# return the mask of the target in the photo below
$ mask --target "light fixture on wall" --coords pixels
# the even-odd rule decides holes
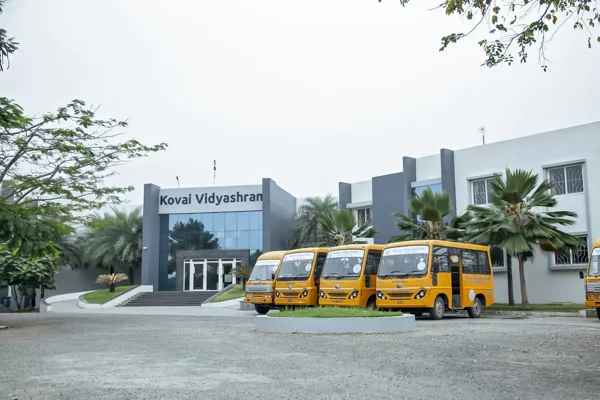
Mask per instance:
[[[485,128],[483,126],[479,126],[477,129],[480,134],[481,134],[482,138],[482,144],[485,145]]]

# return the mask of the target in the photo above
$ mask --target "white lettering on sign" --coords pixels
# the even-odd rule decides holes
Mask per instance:
[[[298,253],[286,254],[283,259],[284,263],[285,261],[306,260],[312,260],[314,257],[314,253],[310,252],[301,252],[303,253]]]
[[[598,248],[594,248],[592,254],[593,255],[600,255],[600,247],[596,247]]]
[[[364,256],[364,250],[333,250],[335,251],[330,251],[327,256],[327,258],[344,258],[357,257],[359,258]]]
[[[402,247],[396,247],[385,249],[382,256],[402,255],[419,254],[426,254],[430,251],[428,246],[404,246]]]
[[[258,260],[255,265],[256,266],[278,266],[280,262],[280,260]]]
[[[201,188],[161,189],[159,193],[159,214],[188,213],[221,212],[240,211],[251,211],[262,210],[262,185],[249,185],[247,186]]]

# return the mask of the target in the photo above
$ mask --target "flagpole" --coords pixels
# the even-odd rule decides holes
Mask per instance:
[[[214,160],[213,167],[213,186],[216,182],[216,160]]]

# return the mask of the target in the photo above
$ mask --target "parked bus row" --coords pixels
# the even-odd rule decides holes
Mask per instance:
[[[466,310],[471,318],[479,318],[483,307],[494,303],[494,290],[493,275],[488,247],[456,242],[427,240],[394,243],[386,245],[354,244],[328,248],[306,248],[265,253],[259,257],[246,285],[245,302],[253,303],[258,314],[266,314],[271,308],[323,306],[360,307],[400,310],[419,316],[427,312],[432,319],[442,319],[447,311],[456,312]]]
[[[584,279],[585,295],[585,306],[588,308],[596,308],[597,317],[600,319],[600,239],[597,239],[593,244],[589,260],[587,271],[580,271],[580,278]]]

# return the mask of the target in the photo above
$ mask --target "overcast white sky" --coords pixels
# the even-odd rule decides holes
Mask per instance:
[[[403,9],[397,0],[295,0],[230,0],[226,1],[184,0],[57,0],[53,1],[11,0],[0,22],[22,44],[8,71],[0,73],[0,94],[16,99],[32,113],[52,110],[76,98],[101,106],[102,117],[129,118],[128,135],[150,144],[168,141],[169,151],[123,167],[116,182],[137,187],[128,199],[141,204],[143,183],[151,182],[164,187],[176,187],[176,174],[184,187],[212,185],[212,159],[218,160],[217,185],[258,184],[267,176],[298,197],[336,193],[339,181],[353,182],[401,170],[403,155],[416,157],[436,153],[443,147],[458,149],[481,144],[476,127],[485,125],[487,140],[491,142],[600,120],[600,46],[588,51],[586,37],[566,26],[547,51],[553,63],[548,73],[541,70],[533,53],[529,64],[491,69],[480,67],[483,57],[475,36],[440,54],[440,36],[468,29],[458,17],[446,17],[443,11],[426,11],[434,3],[421,1]]]

